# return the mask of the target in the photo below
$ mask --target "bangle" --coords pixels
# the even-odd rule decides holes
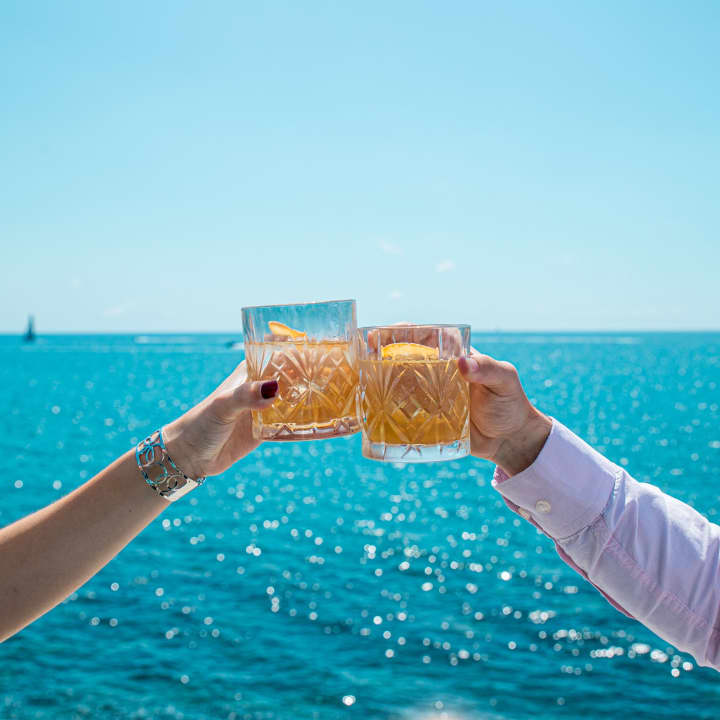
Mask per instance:
[[[180,470],[169,455],[164,443],[161,428],[147,437],[136,446],[135,454],[138,467],[146,482],[152,488],[161,496],[170,502],[174,502],[204,482],[205,478],[192,479]]]

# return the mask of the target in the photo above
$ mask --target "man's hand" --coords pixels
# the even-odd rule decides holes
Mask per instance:
[[[533,407],[522,388],[517,371],[510,363],[497,361],[472,349],[469,358],[459,358],[458,364],[461,372],[470,385],[470,413],[471,451],[473,455],[492,461],[509,475],[517,474],[531,465],[541,450],[551,430],[552,421]]]

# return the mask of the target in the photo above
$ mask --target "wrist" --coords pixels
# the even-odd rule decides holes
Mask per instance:
[[[188,434],[181,418],[163,427],[162,431],[164,443],[168,453],[179,470],[189,477],[195,480],[204,477],[204,474],[195,461],[197,455],[188,439]]]
[[[531,466],[542,449],[552,429],[552,420],[533,407],[524,425],[509,437],[502,440],[495,455],[490,459],[509,476],[515,475]]]

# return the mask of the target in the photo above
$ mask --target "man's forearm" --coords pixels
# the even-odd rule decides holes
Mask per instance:
[[[683,651],[691,652],[699,663],[720,669],[720,631],[716,619],[720,613],[720,527],[710,522],[688,506],[646,483],[638,483],[622,469],[598,453],[560,423],[555,423],[545,445],[533,464],[511,477],[498,468],[493,482],[509,506],[553,539],[561,558],[592,583],[613,606],[638,620]]]

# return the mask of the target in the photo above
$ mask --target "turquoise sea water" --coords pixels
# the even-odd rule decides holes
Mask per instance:
[[[322,442],[266,445],[173,507],[67,601],[0,647],[0,718],[156,718],[277,720],[363,718],[474,720],[480,718],[678,717],[716,718],[720,707],[720,677],[617,612],[591,587],[558,559],[549,541],[509,511],[490,485],[492,466],[474,459],[434,465],[400,466],[363,460],[358,436]],[[69,492],[146,434],[210,392],[243,356],[241,350],[226,347],[226,336],[52,336],[25,347],[17,338],[0,337],[0,447],[2,454],[0,524],[5,524]],[[642,480],[652,481],[714,519],[720,509],[720,334],[629,334],[619,335],[475,335],[474,346],[517,365],[529,394],[543,410],[556,416]]]

